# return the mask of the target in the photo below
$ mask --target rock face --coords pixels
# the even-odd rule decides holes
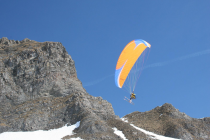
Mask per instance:
[[[152,137],[134,128],[128,123],[123,121],[117,116],[115,114],[111,104],[99,97],[94,97],[88,94],[77,77],[77,75],[74,62],[60,42],[45,42],[41,43],[29,39],[25,39],[21,41],[9,40],[6,38],[1,38],[0,41],[0,133],[6,132],[43,130],[47,130],[61,127],[67,124],[74,124],[80,120],[80,126],[74,130],[75,134],[73,135],[62,138],[66,140],[76,137],[88,140],[121,140],[122,138],[115,134],[113,128],[115,128],[122,132],[128,140],[152,140]],[[158,107],[148,112],[135,112],[124,117],[137,126],[156,133],[171,137],[187,139],[210,139],[210,118],[198,119],[191,118],[183,113],[181,113],[170,104],[166,104],[161,107]]]
[[[42,43],[27,39],[20,41],[9,40],[3,37],[0,41],[0,119],[0,133],[5,132],[43,130],[58,128],[67,124],[74,124],[80,120],[80,126],[75,131],[76,134],[72,136],[67,136],[63,139],[68,139],[72,137],[80,137],[84,139],[107,139],[120,140],[121,138],[115,134],[112,128],[114,127],[128,125],[116,116],[115,115],[111,104],[99,97],[94,97],[88,94],[82,86],[82,83],[77,78],[74,62],[60,42],[46,42]],[[136,130],[129,129],[129,131],[136,131],[135,137],[127,133],[128,137],[132,137],[136,138],[141,137],[147,138],[147,136],[141,132],[137,132]],[[130,125],[124,128],[130,128]]]
[[[154,108],[153,110],[145,112],[134,112],[123,117],[132,123],[139,127],[155,133],[158,134],[170,137],[183,139],[184,140],[206,140],[210,139],[210,118],[197,119],[189,117],[189,116],[184,113],[180,112],[170,104],[167,103],[163,105],[164,106]]]

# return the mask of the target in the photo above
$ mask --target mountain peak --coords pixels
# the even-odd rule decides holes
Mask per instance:
[[[166,136],[183,139],[187,140],[200,139],[205,139],[210,137],[210,131],[209,118],[199,119],[192,118],[176,109],[172,104],[166,103],[161,106],[159,106],[149,111],[145,112],[134,112],[123,117],[129,120],[127,121],[134,124],[134,125],[154,133]]]

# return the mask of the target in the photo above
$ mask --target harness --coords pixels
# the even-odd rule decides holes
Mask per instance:
[[[134,93],[132,93],[131,96],[132,99],[135,99],[136,97]]]

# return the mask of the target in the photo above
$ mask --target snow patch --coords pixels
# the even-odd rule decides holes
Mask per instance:
[[[20,132],[5,132],[0,134],[0,140],[60,140],[65,136],[69,135],[73,135],[74,134],[73,130],[78,127],[79,127],[80,123],[81,122],[77,122],[76,124],[69,126],[66,125],[60,128],[56,129],[52,129],[47,131],[43,130],[34,131]],[[69,140],[81,140],[83,139],[77,138],[72,138]]]
[[[125,135],[121,132],[123,131],[118,130],[115,126],[114,128],[111,129],[113,129],[115,134],[119,136],[124,140],[129,140],[127,139],[126,139]]]
[[[121,120],[128,123],[128,122],[127,118],[121,118]]]
[[[182,140],[180,139],[173,138],[162,136],[163,135],[158,135],[152,132],[150,132],[141,128],[134,126],[136,125],[130,124],[131,126],[138,130],[139,130],[147,135],[151,136],[151,138],[161,140]],[[121,118],[121,120],[128,123],[127,119],[125,118]]]
[[[159,135],[156,134],[152,132],[147,131],[141,128],[134,126],[136,125],[130,124],[132,126],[136,129],[141,131],[146,134],[152,136],[151,138],[157,139],[160,140],[179,140],[181,139],[172,138]]]

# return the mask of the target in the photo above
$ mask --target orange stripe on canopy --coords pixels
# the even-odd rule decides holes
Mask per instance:
[[[116,72],[115,75],[115,80],[118,87],[122,88],[123,85],[130,71],[137,60],[144,50],[148,47],[150,47],[150,44],[143,40],[134,40],[129,43],[128,43],[121,53],[118,60],[116,67],[116,71],[119,70],[119,72]]]

